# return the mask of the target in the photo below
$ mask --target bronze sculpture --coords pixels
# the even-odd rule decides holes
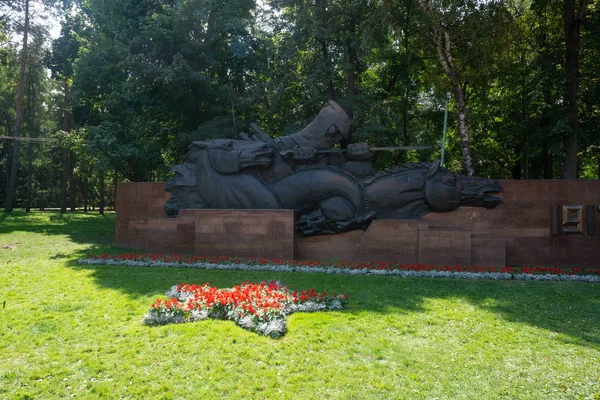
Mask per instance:
[[[373,219],[418,219],[429,211],[450,211],[462,206],[481,206],[492,209],[502,200],[489,194],[502,191],[500,185],[495,180],[460,176],[440,168],[439,162],[408,164],[374,174],[370,161],[370,151],[366,144],[349,145],[346,153],[322,154],[317,151],[330,149],[341,140],[348,137],[350,122],[345,112],[333,101],[323,109],[311,124],[298,133],[273,139],[254,125],[254,135],[240,134],[242,140],[219,139],[192,143],[183,163],[172,168],[176,175],[164,188],[173,195],[164,208],[169,216],[176,217],[180,209],[199,208],[240,209],[292,209],[296,211],[296,229],[299,234],[307,236],[342,232],[366,228]]]

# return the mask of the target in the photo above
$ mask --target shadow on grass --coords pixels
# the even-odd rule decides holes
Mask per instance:
[[[423,313],[427,311],[427,302],[432,299],[461,299],[476,307],[499,315],[507,321],[526,324],[568,336],[568,341],[576,344],[600,348],[600,291],[598,285],[562,282],[478,281],[439,279],[336,275],[303,273],[283,273],[236,271],[207,271],[183,268],[145,268],[110,266],[81,266],[73,262],[70,267],[89,270],[99,286],[123,292],[133,297],[164,297],[163,293],[173,285],[181,283],[210,283],[219,287],[229,287],[244,282],[275,279],[295,290],[314,288],[318,291],[325,290],[331,293],[349,293],[349,306],[344,312],[358,315],[365,312],[383,315],[409,313]]]
[[[42,212],[36,211],[29,213],[14,211],[11,213],[0,213],[0,235],[5,234],[10,234],[14,232],[22,232],[37,233],[48,236],[57,235],[67,235],[74,243],[85,243],[94,244],[98,246],[105,246],[114,244],[114,234],[115,230],[114,225],[115,217],[115,213],[107,213],[100,215],[96,212],[85,213],[75,212],[62,214],[58,212]]]

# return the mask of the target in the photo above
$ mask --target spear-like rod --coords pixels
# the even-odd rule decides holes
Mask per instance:
[[[423,150],[430,149],[432,146],[387,146],[385,147],[370,147],[369,150],[372,151],[398,151],[419,150]],[[331,153],[342,153],[347,152],[347,149],[328,149],[324,150],[316,150],[316,153],[320,154]]]

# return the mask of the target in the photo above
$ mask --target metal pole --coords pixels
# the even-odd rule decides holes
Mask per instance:
[[[446,96],[445,113],[443,131],[443,135],[441,153],[441,160],[440,164],[443,168],[444,164],[445,147],[446,139],[447,126],[448,110],[448,106],[449,100],[451,97],[451,93],[447,91]]]

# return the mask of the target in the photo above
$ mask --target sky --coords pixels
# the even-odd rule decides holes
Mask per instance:
[[[60,35],[61,26],[60,25],[60,21],[57,20],[51,17],[50,21],[51,25],[49,30],[50,34],[52,40],[58,38]]]

